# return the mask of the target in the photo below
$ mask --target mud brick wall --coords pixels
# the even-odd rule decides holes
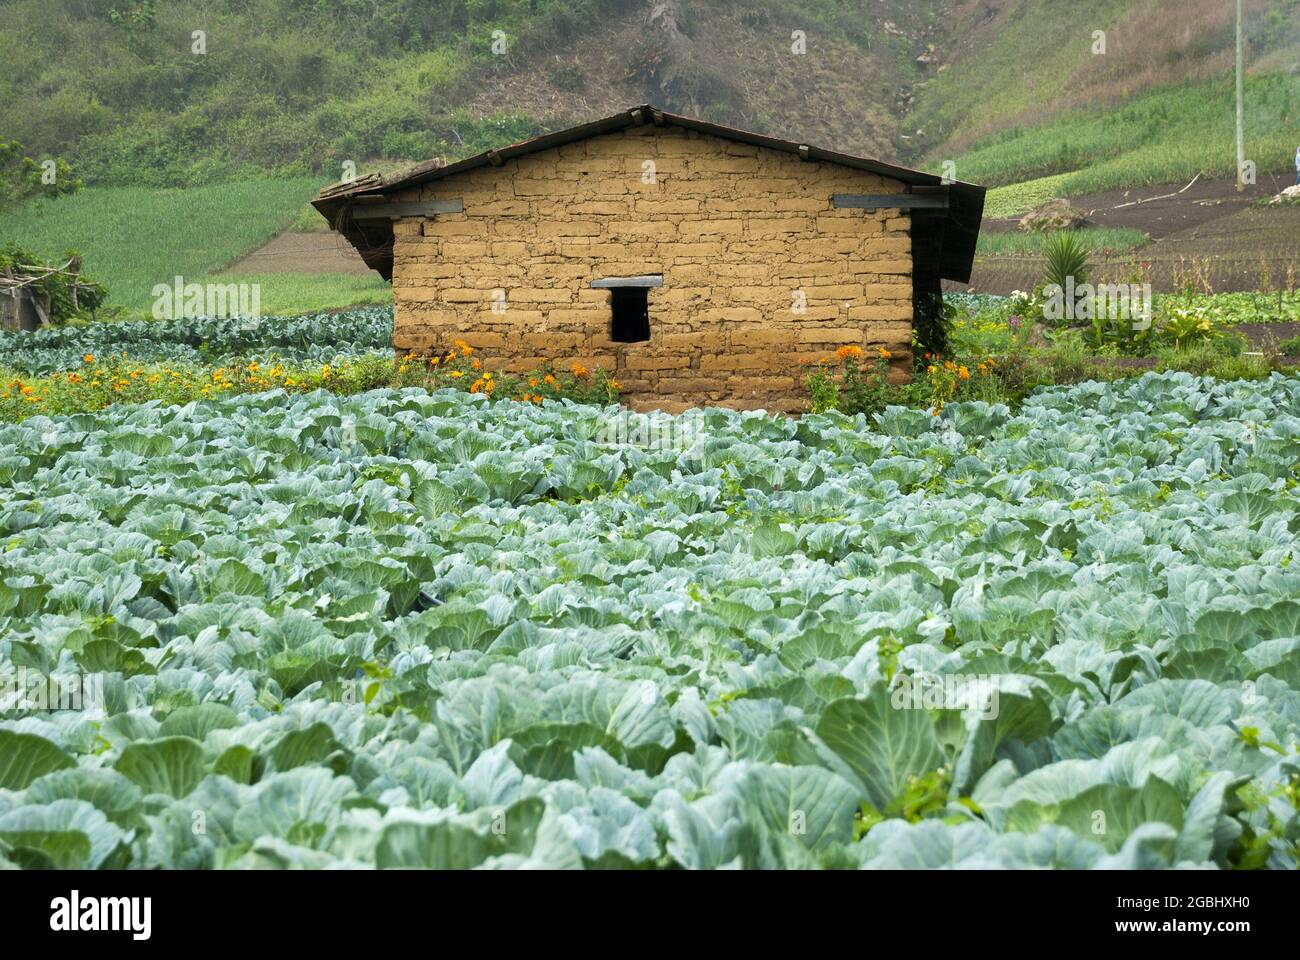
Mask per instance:
[[[804,409],[803,365],[834,357],[835,349],[852,343],[873,354],[883,346],[894,355],[891,377],[902,381],[910,367],[912,308],[910,221],[906,211],[833,209],[833,193],[901,194],[904,184],[866,173],[679,129],[648,126],[589,139],[446,178],[391,198],[398,201],[463,200],[465,213],[401,219],[394,224],[395,347],[401,352],[428,353],[445,350],[458,337],[479,349],[488,369],[523,372],[545,361],[606,368],[620,381],[630,406],[679,411],[699,404],[791,411]],[[626,344],[611,341],[610,291],[590,287],[599,278],[663,274],[663,287],[649,289],[650,341]]]

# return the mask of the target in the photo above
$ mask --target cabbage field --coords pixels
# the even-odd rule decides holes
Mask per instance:
[[[355,356],[378,350],[391,357],[393,309],[376,307],[296,316],[268,316],[255,318],[185,317],[168,320],[145,320],[44,326],[33,332],[0,330],[0,367],[33,375],[81,369],[85,355],[99,357],[128,356],[137,363],[170,362],[196,363],[267,358],[291,362],[330,362],[341,356]]]
[[[607,428],[616,411],[551,402],[538,406],[411,389],[343,396],[271,392],[169,408],[146,404],[0,427],[0,675],[0,866],[229,867],[1241,867],[1295,869],[1300,838],[1300,379],[1220,383],[1176,373],[1039,391],[1016,416],[1004,407],[953,403],[940,416],[896,407],[874,422],[834,414],[792,419],[705,410],[691,445],[644,441],[670,431],[634,430],[620,443]],[[55,687],[83,701],[32,702]]]

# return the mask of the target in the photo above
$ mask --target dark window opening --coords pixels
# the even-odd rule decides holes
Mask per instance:
[[[644,342],[650,340],[650,331],[648,311],[648,287],[617,287],[611,289],[612,322],[611,337],[613,341],[623,343]]]

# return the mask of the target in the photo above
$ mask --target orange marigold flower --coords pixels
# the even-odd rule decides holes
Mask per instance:
[[[963,365],[958,368],[958,375],[961,379],[966,380],[970,379],[970,372],[966,366]]]
[[[893,356],[890,351],[883,347],[878,348],[880,359],[889,359]]]
[[[586,377],[589,372],[583,365],[579,363],[572,364],[572,372],[574,376],[579,378]]]
[[[556,380],[554,376],[549,373],[544,376],[544,382],[549,385],[556,385]]]
[[[83,356],[83,362],[87,364],[91,364],[95,362],[96,358],[93,354],[88,353]]]
[[[477,371],[481,369],[481,363],[478,359],[474,359],[471,364],[472,368]]]
[[[858,358],[863,355],[863,351],[860,346],[852,345],[843,345],[836,352],[836,356],[840,361],[844,361],[850,358]]]
[[[535,377],[531,377],[529,380],[529,386],[533,388],[537,387],[539,383],[538,379]]]

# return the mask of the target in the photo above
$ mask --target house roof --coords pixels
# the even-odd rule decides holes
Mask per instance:
[[[367,264],[391,280],[393,261],[393,233],[391,220],[356,220],[347,215],[353,202],[372,201],[417,186],[489,165],[501,166],[505,161],[589,138],[647,124],[676,127],[799,156],[804,159],[841,165],[904,183],[910,187],[948,186],[949,205],[945,211],[914,211],[914,240],[918,231],[926,235],[920,248],[938,252],[938,274],[945,279],[969,282],[984,206],[985,188],[894,165],[670,113],[646,104],[606,118],[495,149],[447,165],[438,160],[423,163],[390,178],[372,174],[362,179],[325,188],[312,203],[315,208],[354,245]]]

